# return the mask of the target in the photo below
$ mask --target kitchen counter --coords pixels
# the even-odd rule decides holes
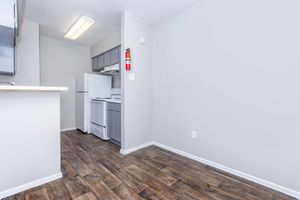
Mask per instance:
[[[107,102],[112,103],[116,103],[121,104],[121,100],[117,99],[110,99],[106,100]]]
[[[46,92],[55,92],[66,91],[69,89],[66,87],[52,87],[36,86],[12,86],[0,85],[0,91],[29,91]]]
[[[65,87],[48,87],[26,86],[0,86],[0,108],[1,112],[0,119],[0,155],[1,159],[0,172],[1,181],[0,182],[0,199],[54,180],[62,177],[61,168],[60,119],[60,92],[69,90]]]

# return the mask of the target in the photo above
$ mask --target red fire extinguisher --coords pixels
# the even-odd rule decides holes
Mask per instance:
[[[130,71],[131,69],[131,53],[129,48],[127,49],[126,50],[125,56],[126,66],[126,71]]]

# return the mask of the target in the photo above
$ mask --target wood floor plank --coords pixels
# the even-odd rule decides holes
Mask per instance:
[[[95,194],[96,194],[97,199],[102,200],[120,200],[120,199],[105,183],[98,179],[95,179],[95,177],[88,175],[83,178],[84,180],[85,185],[87,185],[91,190]]]
[[[42,189],[33,190],[35,191],[25,192],[25,200],[49,200],[48,193],[47,195],[47,190],[44,188],[40,188]]]
[[[94,172],[84,177],[84,178],[88,178],[89,181],[98,182],[104,182],[109,188],[113,188],[121,184],[123,182],[113,174],[111,173],[101,174],[96,171],[94,171]]]
[[[143,182],[147,185],[150,186],[156,190],[160,192],[163,190],[163,185],[156,177],[152,177],[144,171],[139,168],[138,167],[134,165],[131,165],[127,167],[126,166],[125,170],[132,175],[138,179]]]
[[[177,179],[164,173],[160,170],[150,165],[142,160],[136,158],[132,156],[127,158],[138,167],[145,171],[146,171],[153,176],[158,178],[161,181],[167,185],[170,186],[177,181]]]
[[[78,177],[78,172],[71,166],[67,160],[62,158],[61,162],[62,166],[62,172],[65,178],[66,177],[70,177],[75,178],[77,175]]]
[[[156,177],[152,177],[151,174],[146,171],[143,170],[134,165],[132,165],[125,168],[126,171],[134,176],[141,181],[145,183],[149,186],[146,189],[146,191],[150,190],[153,193],[158,194],[158,193],[168,199],[182,199],[183,197],[183,195],[179,193],[172,189],[162,182]]]
[[[120,199],[125,200],[143,200],[135,191],[124,183],[121,184],[117,186],[118,187],[113,188],[114,193],[118,195]]]
[[[84,176],[89,174],[92,173],[92,170],[77,156],[75,152],[66,152],[64,156],[63,155],[63,159],[66,159],[71,166],[77,171],[80,176]]]
[[[97,200],[97,199],[93,193],[89,192],[90,193],[87,193],[76,198],[75,200]]]
[[[71,197],[69,192],[67,188],[62,179],[58,179],[60,180],[53,181],[49,183],[45,184],[45,188],[47,191],[48,196],[50,200],[71,200]]]
[[[263,187],[261,190],[257,190],[257,183],[255,188],[249,181],[245,182],[241,179],[236,179],[231,176],[233,175],[225,174],[212,170],[203,169],[202,171],[196,173],[203,173],[212,178],[218,179],[218,180],[224,182],[217,187],[221,190],[227,191],[233,193],[239,193],[243,195],[241,196],[246,196],[252,199],[257,199],[255,200],[262,199],[271,199],[272,197],[272,193],[268,192],[267,193]]]
[[[20,192],[22,193],[19,193],[15,195],[5,198],[2,199],[4,200],[25,200],[25,197],[24,192]]]
[[[146,184],[130,174],[123,169],[121,169],[117,171],[114,174],[119,178],[127,185],[133,190],[137,193],[141,192],[143,190],[147,187],[149,187]]]
[[[61,138],[62,158],[61,162],[62,166],[63,178],[3,199],[6,200],[96,200],[141,200],[143,199],[154,200],[160,199],[165,200],[296,200],[296,199],[281,193],[236,176],[195,161],[176,154],[158,147],[152,146],[136,151],[129,155],[123,155],[119,153],[119,147],[106,141],[103,141],[90,134],[84,134],[78,131],[70,131],[62,134]]]
[[[174,184],[172,185],[172,189],[176,190],[174,191],[179,191],[187,195],[189,195],[195,198],[203,200],[215,200],[218,198],[213,198],[209,196],[205,193],[202,193],[203,190],[194,189],[193,187],[179,180]],[[225,198],[223,199],[225,200]]]
[[[176,177],[179,181],[172,185],[173,186],[180,183],[185,183],[183,184],[187,185],[197,191],[198,191],[204,196],[210,197],[212,199],[223,200],[240,199],[244,199],[245,197],[236,198],[235,194],[228,196],[226,191],[219,192],[215,187],[204,180],[198,179],[193,178],[195,177],[190,176],[184,172],[183,171],[179,171],[170,167],[167,168],[163,170],[166,174],[171,174],[171,175]],[[175,189],[174,187],[172,188],[176,190],[176,189],[181,188],[179,187]]]
[[[69,178],[69,177],[64,180],[66,187],[67,187],[71,197],[74,199],[89,192],[89,190],[82,180],[78,175],[77,177],[73,178]]]
[[[149,188],[147,188],[145,189],[138,194],[144,199],[147,200],[170,200],[159,193],[154,191]]]

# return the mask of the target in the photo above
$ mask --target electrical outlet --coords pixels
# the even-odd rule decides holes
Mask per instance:
[[[197,138],[197,132],[194,130],[193,129],[191,136],[193,139]]]

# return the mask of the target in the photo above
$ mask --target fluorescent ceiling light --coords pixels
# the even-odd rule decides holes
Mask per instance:
[[[75,40],[78,38],[92,26],[95,22],[94,20],[86,16],[81,16],[71,27],[67,32],[68,33],[65,33],[64,37],[68,39]]]

